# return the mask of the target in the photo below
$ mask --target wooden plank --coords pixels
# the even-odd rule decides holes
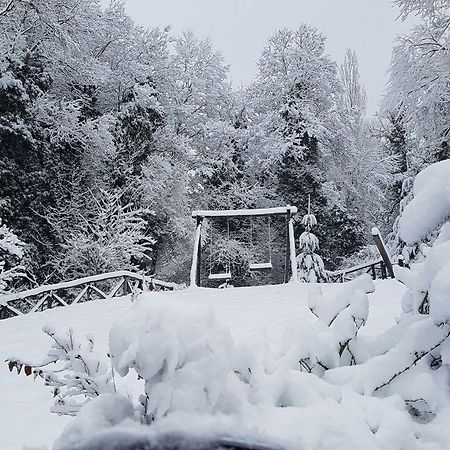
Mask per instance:
[[[38,311],[38,309],[42,306],[46,299],[50,297],[50,293],[47,293],[42,297],[40,301],[39,300],[31,310],[30,312],[34,312]]]
[[[110,291],[107,298],[111,298],[115,297],[115,295],[120,289],[124,283],[124,278],[121,278],[114,288]]]
[[[208,278],[212,280],[222,280],[231,279],[231,273],[229,272],[224,272],[222,273],[213,273],[209,274]]]
[[[54,298],[59,302],[61,306],[68,306],[67,302],[64,301],[61,297],[56,294],[57,293],[52,292],[51,294],[53,298]]]
[[[23,315],[23,314],[21,311],[9,304],[7,304],[1,306],[1,311],[6,310],[12,313],[12,316],[16,316]]]
[[[90,288],[91,290],[96,292],[104,299],[108,298],[108,295],[95,286],[91,285]]]
[[[272,270],[273,267],[271,262],[265,262],[261,263],[252,263],[249,265],[249,269],[252,270],[258,271],[259,270]]]
[[[72,303],[72,304],[76,304],[77,303],[83,298],[87,291],[89,286],[85,286],[83,289],[77,296]]]

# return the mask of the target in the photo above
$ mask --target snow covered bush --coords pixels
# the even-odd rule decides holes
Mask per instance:
[[[330,299],[324,297],[320,286],[311,286],[308,298],[308,304],[311,312],[317,319],[314,324],[298,323],[293,323],[287,328],[282,345],[278,365],[322,376],[327,370],[344,365],[354,365],[360,363],[364,358],[363,345],[359,342],[358,333],[365,324],[368,316],[368,301],[367,294],[374,291],[374,285],[369,275],[364,275],[348,283],[345,283],[336,295]]]
[[[299,239],[300,253],[297,258],[298,274],[299,280],[310,283],[327,281],[327,276],[322,259],[315,251],[319,248],[319,242],[316,236],[311,231],[312,228],[317,225],[316,217],[310,211],[310,205],[308,208],[308,214],[305,215],[302,220],[302,224],[306,230],[301,235]]]
[[[109,343],[111,356],[114,367],[121,376],[125,376],[133,368],[144,381],[146,398],[140,398],[144,414],[150,423],[153,419],[158,419],[173,411],[208,413],[233,407],[227,387],[230,377],[234,378],[233,366],[234,348],[233,341],[227,329],[218,322],[210,309],[190,303],[169,302],[165,299],[153,299],[149,302],[145,297],[141,297],[130,312],[117,320],[110,332]]]
[[[24,248],[26,244],[19,239],[0,219],[0,294],[5,294],[11,292],[11,284],[13,284],[15,280],[25,277],[25,268],[19,264],[24,255]]]
[[[33,374],[35,378],[39,376],[44,379],[46,385],[54,387],[53,394],[56,404],[51,408],[51,412],[61,415],[76,415],[82,406],[90,399],[95,398],[104,393],[111,393],[115,391],[112,369],[110,363],[106,360],[102,360],[94,351],[94,339],[88,336],[86,342],[78,342],[75,338],[73,330],[69,329],[66,333],[62,334],[49,327],[44,327],[43,331],[52,339],[53,343],[46,356],[42,361],[37,362],[25,361],[15,358],[11,358],[7,360],[11,372],[15,368],[19,374],[24,367],[24,373],[28,376]]]

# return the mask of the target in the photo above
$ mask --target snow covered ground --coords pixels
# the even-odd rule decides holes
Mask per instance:
[[[150,295],[162,296],[168,301],[175,300],[210,305],[213,309],[218,320],[229,328],[234,339],[238,342],[249,341],[264,333],[274,340],[281,336],[288,322],[295,320],[313,321],[314,319],[307,306],[307,284],[228,289],[224,290],[200,289],[154,293]],[[0,321],[0,361],[12,356],[33,361],[41,359],[49,348],[50,340],[42,331],[42,327],[49,324],[62,331],[73,326],[76,335],[80,337],[88,333],[95,337],[96,348],[102,352],[107,353],[108,332],[114,321],[130,309],[129,297],[110,300],[90,302]],[[33,382],[32,378],[9,372],[6,364],[0,364],[0,450],[17,450],[27,446],[50,448],[54,440],[71,418],[56,416],[48,411],[53,402],[51,396],[51,388],[43,386],[43,381],[39,379]],[[368,323],[364,330],[365,334],[376,335],[393,325],[395,316],[400,313],[400,299],[405,287],[393,280],[376,281],[376,292],[369,295],[370,310]],[[295,433],[296,425],[290,416],[284,419],[283,434]],[[325,297],[329,297],[343,285],[323,285]],[[298,420],[306,421],[312,427],[316,427],[314,415],[306,415],[299,412]],[[127,379],[139,394],[143,387],[137,383],[134,377]],[[280,411],[280,421],[285,413]]]

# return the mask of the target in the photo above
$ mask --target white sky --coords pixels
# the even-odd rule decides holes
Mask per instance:
[[[408,30],[411,25],[397,20],[398,11],[389,0],[127,0],[126,6],[129,13],[137,23],[150,27],[171,25],[174,33],[191,28],[199,37],[210,36],[215,48],[221,51],[230,67],[230,75],[234,86],[245,85],[251,81],[256,71],[256,62],[267,39],[275,31],[283,27],[294,28],[302,22],[315,26],[327,36],[327,51],[336,61],[341,61],[347,48],[353,48],[357,53],[360,64],[361,80],[368,93],[368,113],[374,114],[382,97],[387,79],[386,74],[390,62],[392,46],[396,36]]]

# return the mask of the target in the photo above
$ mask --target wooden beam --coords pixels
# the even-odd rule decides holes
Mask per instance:
[[[201,217],[202,218],[218,218],[222,217],[233,218],[259,217],[284,215],[297,213],[297,207],[288,205],[285,207],[281,207],[261,209],[250,209],[228,210],[198,210],[192,212],[192,217],[195,218]]]
[[[390,278],[395,278],[392,264],[386,247],[379,231],[375,226],[372,230],[372,236],[376,246],[383,260],[385,267]]]

